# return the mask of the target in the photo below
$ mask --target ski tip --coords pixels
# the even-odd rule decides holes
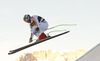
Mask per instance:
[[[8,55],[11,55],[11,53],[8,53]]]
[[[9,55],[11,55],[13,51],[14,50],[10,50],[8,54]]]

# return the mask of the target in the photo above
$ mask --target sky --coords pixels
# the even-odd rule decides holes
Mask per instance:
[[[22,54],[25,53],[33,52],[34,51],[47,50],[49,49],[59,51],[64,51],[76,49],[91,49],[91,48],[99,43],[100,43],[100,7],[100,0],[0,0],[0,26],[1,24],[0,29],[0,56],[2,61],[8,61],[6,60],[12,61],[16,61],[14,60]],[[48,31],[59,30],[57,29],[61,30],[66,29],[71,31],[69,33],[53,39],[47,41],[42,43],[19,52],[12,55],[8,55],[9,50],[12,50],[23,46],[29,44],[28,42],[30,37],[30,29],[29,24],[24,22],[23,20],[23,16],[26,14],[30,14],[31,16],[33,15],[37,15],[41,16],[46,19],[46,20],[49,24],[49,28],[60,24],[77,24],[77,26],[63,26],[55,28],[56,29],[47,30],[46,33],[50,32]],[[57,34],[61,32],[50,33],[51,36]],[[34,39],[36,38],[35,36]]]

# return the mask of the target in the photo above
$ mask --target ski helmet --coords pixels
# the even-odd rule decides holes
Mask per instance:
[[[31,16],[29,14],[25,14],[27,15],[24,15],[24,19],[23,17],[24,21],[28,21],[29,20],[30,22]]]

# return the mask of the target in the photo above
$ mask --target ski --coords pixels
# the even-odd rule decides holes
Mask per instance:
[[[62,33],[61,33],[54,36],[48,37],[44,39],[38,41],[25,46],[18,48],[14,50],[9,51],[8,55],[10,55],[20,51],[27,48],[35,45],[48,40],[62,35],[67,33],[71,31],[67,31]]]

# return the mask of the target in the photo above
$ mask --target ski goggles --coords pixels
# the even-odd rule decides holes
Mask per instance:
[[[27,19],[23,20],[26,22],[29,20]]]

